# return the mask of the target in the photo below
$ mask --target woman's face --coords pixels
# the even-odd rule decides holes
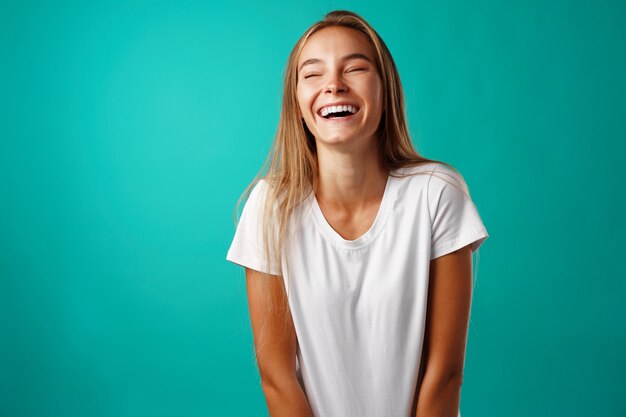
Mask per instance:
[[[375,64],[375,52],[367,40],[359,31],[345,27],[335,26],[322,29],[311,36],[304,45],[298,61],[297,99],[302,116],[307,126],[316,139],[317,145],[354,144],[359,141],[373,141],[380,122],[382,111],[382,83]]]

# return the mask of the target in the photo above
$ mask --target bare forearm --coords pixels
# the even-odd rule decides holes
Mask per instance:
[[[312,417],[312,413],[306,397],[302,388],[296,378],[294,380],[282,383],[280,386],[268,385],[264,385],[263,388],[270,417]]]
[[[415,417],[457,417],[459,412],[460,395],[461,385],[461,378],[454,377],[444,378],[434,377],[428,378],[427,374],[422,383],[418,393],[417,410]]]

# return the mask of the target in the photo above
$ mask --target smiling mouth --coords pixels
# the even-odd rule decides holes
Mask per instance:
[[[348,116],[352,116],[354,114],[347,111],[341,111],[343,112],[333,113],[329,114],[325,116],[322,116],[326,119],[332,119],[343,118]]]
[[[360,109],[359,107],[351,105],[339,105],[337,106],[330,106],[322,108],[319,112],[319,115],[323,118],[328,120],[335,119],[341,119],[348,118],[353,115],[357,113]]]

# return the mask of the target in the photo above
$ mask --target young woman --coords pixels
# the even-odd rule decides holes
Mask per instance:
[[[277,135],[266,165],[244,194],[249,194],[226,259],[245,267],[249,309],[262,388],[272,417],[457,417],[472,290],[472,254],[488,236],[462,176],[451,165],[421,157],[412,146],[406,124],[402,89],[395,64],[383,40],[363,18],[348,11],[333,11],[303,33],[290,54],[285,78],[283,105]]]

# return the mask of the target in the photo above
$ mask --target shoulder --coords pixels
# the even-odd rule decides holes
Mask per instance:
[[[255,212],[259,215],[266,215],[272,218],[278,213],[280,205],[279,196],[278,197],[274,191],[277,189],[272,185],[270,180],[265,177],[261,177],[254,180],[248,187],[249,192],[248,192],[244,210],[248,209]]]
[[[434,162],[425,162],[415,166],[409,166],[397,168],[393,170],[392,174],[404,177],[409,177],[411,176],[424,174],[429,175],[435,170],[440,163]]]
[[[240,216],[241,219],[249,219],[246,221],[260,221],[257,216],[259,216],[262,212],[266,201],[268,186],[267,181],[263,178],[257,178],[248,185],[241,196],[237,204],[238,207],[243,207]]]
[[[269,181],[264,177],[262,177],[252,182],[252,183],[249,187],[249,192],[246,204],[259,206],[263,204],[268,195],[270,188]]]
[[[269,189],[269,184],[267,180],[263,177],[254,181],[252,185],[250,194],[250,198],[252,198],[252,196],[258,197],[267,194],[267,190]]]
[[[441,192],[446,189],[455,190],[469,197],[469,190],[466,182],[460,171],[451,165],[442,163],[434,163],[429,180],[429,192]]]
[[[431,162],[430,161],[416,166],[403,167],[393,170],[392,175],[405,180],[413,182],[419,178],[421,183],[436,190],[445,188],[450,186],[459,190],[467,193],[467,186],[463,177],[459,171],[451,165],[444,163],[435,161]]]

